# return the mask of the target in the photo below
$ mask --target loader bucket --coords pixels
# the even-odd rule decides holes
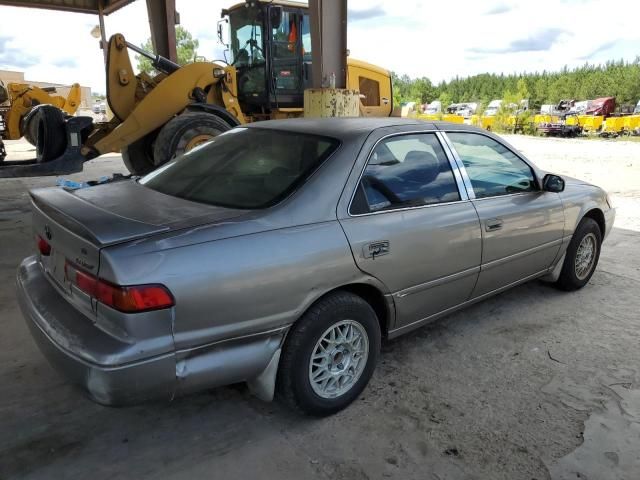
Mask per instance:
[[[40,162],[36,159],[20,161],[8,161],[0,162],[0,178],[11,178],[41,176],[58,175],[74,173],[82,171],[84,162],[88,160],[81,152],[83,133],[91,128],[93,121],[92,117],[71,117],[64,122],[65,127],[64,131],[60,131],[60,135],[66,135],[66,147],[62,154],[58,157],[45,162]]]

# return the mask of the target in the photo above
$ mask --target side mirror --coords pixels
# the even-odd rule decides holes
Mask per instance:
[[[546,174],[543,180],[543,190],[545,191],[557,193],[564,191],[565,187],[565,182],[560,176],[552,174]]]
[[[278,29],[281,25],[283,13],[281,6],[271,6],[269,10],[270,21],[272,29]]]
[[[224,36],[223,25],[227,23],[228,23],[228,19],[223,19],[218,21],[217,26],[217,30],[218,42],[227,48],[230,46],[225,42]]]

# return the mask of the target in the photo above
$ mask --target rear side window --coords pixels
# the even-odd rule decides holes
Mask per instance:
[[[482,198],[537,190],[537,186],[532,169],[520,158],[502,144],[486,136],[473,133],[447,133],[465,167],[473,188],[476,198]]]
[[[435,134],[427,133],[396,136],[384,140],[377,145],[371,154],[352,204],[350,214],[358,214],[456,201],[461,199],[450,164]]]
[[[248,209],[268,208],[286,197],[302,184],[339,146],[338,140],[325,137],[258,128],[244,128],[238,127],[218,136],[211,141],[185,154],[142,178],[139,183],[166,194],[192,201],[231,208]]]

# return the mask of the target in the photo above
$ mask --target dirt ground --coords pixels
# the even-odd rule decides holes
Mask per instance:
[[[640,143],[553,139],[509,136],[508,140],[544,169],[593,181],[611,191],[619,213],[616,226],[603,247],[600,264],[589,285],[577,293],[562,293],[540,282],[531,282],[384,345],[381,363],[364,395],[344,412],[323,420],[300,417],[277,403],[264,403],[250,396],[244,386],[221,388],[167,402],[117,409],[102,407],[89,401],[52,370],[33,343],[16,304],[13,283],[18,262],[33,251],[26,189],[55,183],[53,178],[0,180],[0,466],[0,479],[295,478],[342,479],[552,479],[633,480],[640,478],[640,174]],[[69,178],[91,179],[125,169],[119,157],[115,156],[88,163],[85,172]],[[9,143],[9,152],[21,149],[28,155],[28,146]]]

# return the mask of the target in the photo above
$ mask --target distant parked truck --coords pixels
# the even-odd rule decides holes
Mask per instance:
[[[452,104],[447,107],[447,113],[459,115],[465,118],[470,118],[476,111],[479,104],[472,102],[470,103],[456,103]]]
[[[554,114],[555,110],[555,105],[551,104],[542,104],[540,110],[540,114],[543,115],[550,115]]]
[[[592,101],[590,107],[586,109],[585,114],[588,115],[608,117],[615,111],[616,104],[615,97],[601,97],[603,98],[598,98]]]
[[[442,104],[439,100],[435,100],[427,105],[427,106],[424,113],[428,115],[434,115],[442,113]]]
[[[490,102],[485,110],[483,115],[488,117],[495,116],[500,108],[502,104],[502,100],[498,99],[497,100],[493,100]]]
[[[585,114],[585,112],[591,108],[592,108],[593,101],[591,100],[583,100],[585,101],[581,101],[575,102],[575,104],[570,109],[568,113],[568,114],[573,115],[581,115]]]

